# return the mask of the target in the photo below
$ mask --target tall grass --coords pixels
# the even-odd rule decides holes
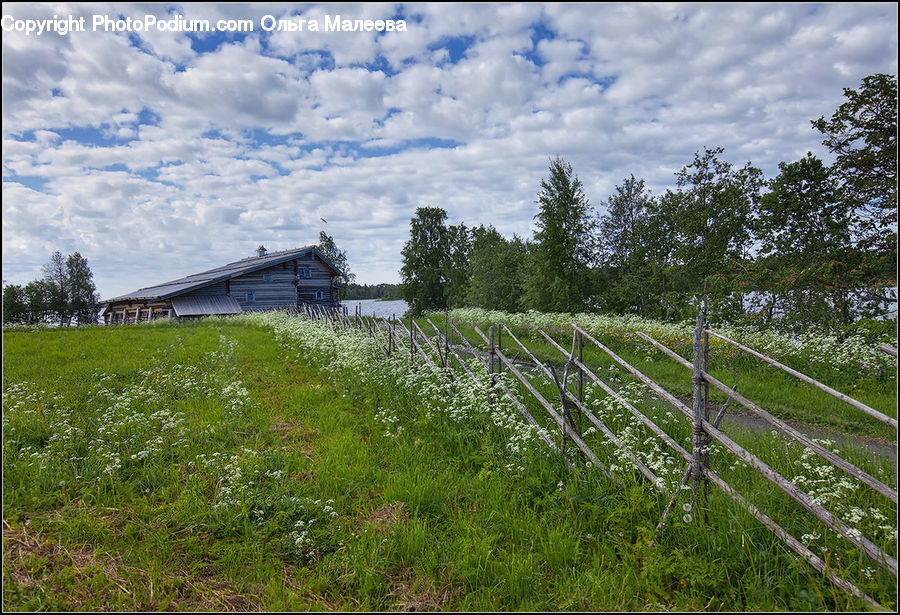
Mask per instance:
[[[4,333],[3,442],[6,608],[241,609],[664,610],[858,609],[864,607],[792,557],[766,530],[715,492],[709,502],[710,528],[697,523],[698,510],[679,511],[652,547],[649,540],[666,500],[609,450],[619,482],[610,481],[572,452],[570,472],[505,400],[489,406],[484,379],[443,385],[421,365],[411,368],[403,354],[386,361],[367,336],[269,313],[232,319],[91,329]],[[778,522],[832,553],[830,563],[887,607],[897,603],[894,580],[803,516],[744,467],[713,467],[778,514]],[[881,545],[896,553],[896,513],[857,489],[832,496],[868,514],[854,524],[871,535],[882,524]],[[647,439],[615,404],[589,389],[588,397],[614,430],[640,445]],[[623,380],[625,392],[681,441],[688,435],[682,421]],[[761,436],[783,467],[817,466],[775,436]],[[681,465],[647,443],[642,452],[671,483]],[[868,468],[896,482],[891,466],[870,459]],[[588,434],[593,446],[605,451],[597,434]],[[824,494],[832,482],[813,485]],[[727,459],[713,450],[714,465]]]
[[[571,322],[577,322],[630,363],[679,396],[692,396],[690,373],[637,336],[637,331],[646,333],[685,358],[691,360],[693,323],[674,324],[638,318],[589,314],[546,314],[535,312],[519,314],[468,308],[451,311],[450,317],[468,327],[505,324],[515,332],[541,360],[559,363],[562,356],[538,334],[539,328],[551,334],[566,347],[570,346],[572,333]],[[839,341],[834,337],[810,335],[794,339],[777,333],[722,327],[718,331],[856,398],[889,416],[897,417],[897,359],[866,343],[858,336]],[[777,416],[850,433],[897,441],[896,430],[823,392],[744,353],[729,343],[710,337],[709,371],[716,377],[762,405]],[[615,365],[610,358],[586,341],[585,363],[605,370]],[[722,394],[714,390],[710,392],[715,403],[725,402]],[[511,343],[506,343],[513,353],[517,350]],[[464,328],[463,333],[469,334],[472,328]]]

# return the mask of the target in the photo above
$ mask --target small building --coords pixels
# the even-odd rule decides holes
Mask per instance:
[[[314,246],[270,253],[260,245],[256,256],[244,259],[213,269],[154,286],[144,288],[106,301],[99,315],[105,324],[133,323],[161,318],[196,318],[204,316],[234,314],[246,311],[282,309],[301,306],[305,303],[333,306],[338,305],[337,293],[340,271]]]

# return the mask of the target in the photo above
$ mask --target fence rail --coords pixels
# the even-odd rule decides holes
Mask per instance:
[[[723,433],[718,425],[733,400],[767,421],[779,431],[896,504],[897,491],[822,446],[709,374],[708,369],[709,335],[719,338],[896,428],[896,420],[754,350],[710,330],[699,315],[693,338],[692,363],[640,331],[638,336],[671,359],[691,370],[694,396],[690,407],[575,323],[571,323],[573,348],[569,351],[543,330],[536,331],[565,358],[565,370],[561,381],[553,367],[542,362],[506,325],[490,327],[487,335],[475,324],[472,328],[487,349],[479,350],[446,315],[443,332],[429,317],[425,319],[436,334],[430,338],[410,316],[408,326],[400,320],[364,316],[358,306],[352,317],[344,310],[322,306],[305,306],[292,314],[366,332],[386,358],[405,351],[411,366],[419,357],[445,386],[458,377],[452,361],[474,382],[484,382],[462,354],[472,356],[486,369],[489,401],[503,394],[529,424],[535,426],[543,442],[571,467],[565,453],[567,443],[571,443],[612,481],[621,481],[584,440],[581,431],[583,417],[587,418],[613,447],[624,453],[651,486],[665,493],[665,483],[588,407],[583,398],[583,380],[585,376],[608,394],[686,463],[686,468],[664,510],[656,531],[663,527],[668,514],[688,480],[692,480],[695,502],[701,497],[700,480],[715,485],[781,540],[784,544],[836,586],[877,607],[881,605],[850,582],[838,576],[824,561],[709,468],[709,443],[716,441],[813,516],[897,578],[897,560],[852,528],[791,481]],[[583,363],[582,351],[585,338],[652,392],[690,420],[692,439],[689,451]],[[502,348],[504,334],[529,358],[535,370],[555,383],[559,396],[556,406],[536,387]],[[511,389],[501,376],[504,368],[559,428],[558,445],[529,410],[520,393]],[[713,421],[709,421],[709,385],[726,394],[726,402]],[[574,371],[577,391],[569,390],[568,377]],[[703,488],[702,498],[708,497],[708,487]]]
[[[751,355],[800,379],[864,412],[880,421],[888,424],[896,429],[899,425],[896,419],[885,415],[865,404],[828,386],[746,346],[710,330],[709,335],[730,343]],[[893,500],[896,504],[896,493]]]

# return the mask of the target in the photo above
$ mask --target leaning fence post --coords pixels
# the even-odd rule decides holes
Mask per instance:
[[[699,503],[699,483],[701,476],[703,430],[702,425],[702,386],[703,382],[701,364],[702,358],[701,354],[702,320],[702,315],[698,314],[696,327],[694,331],[693,342],[693,438],[692,480],[694,503]]]
[[[413,331],[413,327],[412,323],[413,319],[411,311],[410,313],[409,319],[410,341],[410,365],[412,366],[414,362],[414,350]]]

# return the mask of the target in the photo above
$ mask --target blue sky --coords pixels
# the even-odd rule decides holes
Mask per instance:
[[[724,158],[740,166],[750,160],[771,178],[779,162],[795,160],[809,151],[828,158],[809,120],[833,113],[846,87],[856,88],[866,74],[897,72],[897,9],[895,4],[600,4],[406,5],[398,4],[172,4],[3,4],[3,13],[16,20],[87,16],[88,31],[38,36],[3,32],[3,282],[20,284],[36,277],[53,250],[86,255],[102,297],[110,297],[252,255],[260,243],[273,250],[312,244],[324,228],[345,250],[360,282],[396,282],[410,218],[423,205],[444,207],[452,223],[491,224],[507,235],[531,236],[536,196],[550,158],[560,156],[572,163],[599,212],[616,185],[633,173],[658,193],[673,185],[674,175],[701,147],[725,147]],[[141,19],[149,12],[160,18],[253,20],[253,33],[95,32],[89,28],[93,14]],[[310,19],[406,19],[406,32],[263,32],[259,25],[265,15]]]

